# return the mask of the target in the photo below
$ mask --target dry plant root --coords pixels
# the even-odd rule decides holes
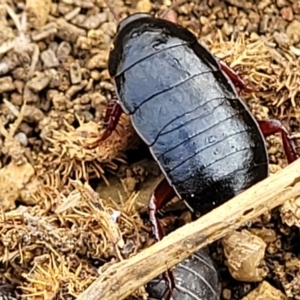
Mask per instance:
[[[4,137],[4,145],[2,151],[3,153],[8,155],[12,157],[13,161],[18,165],[25,163],[27,160],[24,154],[25,152],[23,148],[20,144],[14,137],[16,131],[20,125],[23,119],[26,106],[26,99],[24,99],[24,102],[21,108],[20,112],[16,112],[14,108],[9,101],[7,101],[4,97],[3,101],[12,112],[14,114],[18,117],[17,118],[14,123],[8,131],[5,128],[0,119],[0,132]]]
[[[0,132],[4,137],[3,146],[1,150],[5,160],[10,157],[11,161],[0,170],[0,209],[4,211],[16,208],[16,200],[30,205],[34,204],[30,196],[39,189],[39,182],[37,179],[34,168],[28,160],[25,149],[18,140],[14,138],[15,133],[23,119],[24,113],[26,106],[26,99],[19,113],[13,105],[4,98],[4,102],[17,118],[9,130],[6,130],[0,119]]]
[[[27,76],[29,80],[33,75],[35,69],[38,62],[40,52],[37,44],[31,42],[29,37],[25,34],[27,26],[27,19],[26,12],[22,12],[21,19],[20,21],[19,18],[10,6],[6,4],[1,4],[0,8],[5,8],[7,12],[14,22],[16,27],[18,31],[18,36],[14,39],[5,43],[0,46],[0,54],[4,54],[11,50],[13,50],[20,55],[24,55],[24,52],[32,52],[31,63],[29,68]]]

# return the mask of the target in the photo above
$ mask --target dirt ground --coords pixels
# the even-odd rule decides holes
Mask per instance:
[[[6,286],[17,286],[17,299],[76,299],[98,276],[97,268],[134,255],[151,243],[146,211],[146,205],[150,194],[163,176],[148,151],[133,130],[127,117],[123,116],[117,133],[99,145],[97,141],[103,131],[103,118],[107,102],[114,97],[113,88],[107,69],[107,58],[116,29],[116,22],[102,0],[26,0],[0,0],[0,209],[0,283]],[[199,0],[192,2],[186,2],[174,9],[178,15],[178,23],[190,29],[217,56],[237,71],[250,86],[260,88],[254,93],[240,95],[257,119],[277,118],[286,126],[299,146],[300,127],[300,2],[296,0],[264,0],[260,1],[228,0]],[[216,264],[222,285],[222,300],[239,299],[278,299],[300,299],[300,252],[299,235],[300,217],[297,199],[292,199],[288,203],[252,222],[245,236],[238,236],[241,246],[251,236],[252,245],[260,245],[251,253],[262,260],[234,266],[234,240],[226,239],[211,245],[211,256]],[[121,18],[138,11],[155,13],[171,5],[171,0],[160,2],[110,0],[110,4]],[[270,172],[274,173],[287,165],[280,137],[276,135],[266,140],[270,157]],[[254,271],[252,278],[243,278],[244,267]],[[135,299],[144,293],[138,290]],[[95,142],[97,147],[87,147]],[[182,217],[183,223],[189,218]]]

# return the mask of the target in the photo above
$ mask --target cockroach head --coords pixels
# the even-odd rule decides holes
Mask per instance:
[[[117,32],[118,32],[124,28],[124,27],[133,22],[139,19],[144,18],[151,18],[151,15],[146,13],[136,13],[131,15],[130,15],[124,19],[119,22],[117,28]]]

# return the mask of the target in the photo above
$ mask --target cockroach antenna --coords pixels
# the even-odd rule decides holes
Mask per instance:
[[[121,22],[120,21],[120,19],[118,15],[111,5],[109,4],[108,0],[103,0],[106,5],[110,11],[114,18],[117,23]]]

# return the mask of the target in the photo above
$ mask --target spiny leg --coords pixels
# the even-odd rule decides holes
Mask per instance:
[[[104,125],[106,128],[106,129],[103,135],[100,139],[99,141],[103,141],[109,137],[116,128],[117,126],[122,113],[123,112],[121,107],[117,101],[115,100],[111,100],[108,104],[104,120]]]
[[[163,231],[159,221],[156,215],[159,210],[176,196],[174,189],[170,186],[166,179],[163,179],[156,188],[151,197],[148,205],[149,213],[149,218],[152,228],[152,232],[156,241],[160,241],[163,237]],[[175,286],[175,280],[173,274],[169,269],[163,274],[163,278],[166,282],[167,288],[162,297],[162,300],[167,292],[167,300],[171,299],[172,293]]]
[[[258,121],[261,130],[265,138],[276,133],[280,133],[281,134],[284,150],[285,153],[287,157],[287,160],[289,164],[293,162],[299,158],[299,154],[297,153],[296,146],[294,142],[290,136],[288,130],[284,127],[280,121],[272,119],[268,120],[264,120]]]
[[[235,86],[248,93],[251,93],[257,91],[257,89],[248,87],[242,78],[231,68],[224,62],[220,60],[219,62],[221,67],[222,71],[227,74],[227,75],[234,84]]]
[[[174,190],[169,184],[166,179],[163,179],[158,185],[155,190],[151,196],[148,206],[150,223],[151,223],[153,235],[156,241],[160,241],[163,237],[163,232],[158,219],[156,216],[157,212],[169,202],[176,196],[176,194]]]
[[[88,148],[92,148],[97,146],[98,144],[99,143],[105,140],[111,135],[113,131],[115,131],[122,113],[123,112],[121,107],[117,101],[115,100],[110,100],[107,106],[106,113],[104,119],[104,124],[105,130],[102,136],[95,141],[94,140],[91,144],[87,145]]]

